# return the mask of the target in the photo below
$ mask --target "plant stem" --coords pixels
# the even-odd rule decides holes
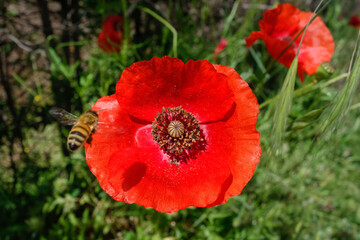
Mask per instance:
[[[355,104],[354,104],[348,109],[353,110],[360,108],[360,102]]]
[[[122,45],[121,58],[123,64],[127,66],[128,56],[129,38],[130,30],[129,26],[129,22],[127,14],[127,1],[125,0],[121,0],[122,16],[123,14],[124,24],[124,40]]]
[[[317,83],[313,82],[312,82],[301,88],[294,91],[294,98],[297,97],[301,96],[314,91],[318,89],[321,89],[338,81],[343,79],[347,77],[347,73],[344,73],[334,78],[320,84],[314,85]],[[278,95],[268,100],[259,105],[259,109],[261,109],[272,103],[278,99]]]
[[[173,36],[173,56],[176,57],[177,57],[177,32],[173,26],[166,20],[162,17],[153,11],[145,7],[140,7],[138,8],[149,14],[163,24],[172,32]]]

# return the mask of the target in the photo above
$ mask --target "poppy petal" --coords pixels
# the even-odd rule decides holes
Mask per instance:
[[[121,31],[123,31],[123,28],[121,27],[123,23],[123,20],[121,16],[108,16],[104,21],[104,23],[102,27],[102,29],[106,37],[109,37],[111,34],[120,30]],[[119,24],[120,28],[117,28],[117,24]]]
[[[138,130],[137,136],[142,135],[138,139],[138,147],[133,147],[119,152],[111,157],[108,167],[109,171],[109,182],[115,191],[112,197],[119,201],[130,203],[136,203],[143,206],[151,207],[160,212],[173,212],[191,206],[203,207],[207,206],[209,202],[215,202],[222,189],[222,184],[233,178],[224,156],[222,149],[218,148],[213,148],[209,143],[209,149],[201,153],[194,159],[178,164],[171,163],[169,156],[163,153],[159,148],[156,142],[152,140],[151,130],[151,126],[146,126]]]
[[[262,32],[273,37],[274,38],[281,39],[286,36],[297,34],[298,30],[298,23],[299,19],[298,15],[300,11],[294,6],[290,4],[278,4],[277,8],[268,10],[263,13],[263,19],[259,23],[260,28]]]
[[[291,67],[290,66],[292,62],[295,57],[296,53],[295,49],[295,45],[291,46],[290,47],[286,49],[287,45],[288,47],[288,42],[284,40],[280,40],[271,38],[265,35],[263,38],[265,43],[266,48],[272,58],[277,59],[282,64],[287,67]],[[286,50],[287,51],[283,52],[285,48]],[[281,56],[280,57],[280,58],[277,57]]]
[[[160,112],[163,107],[173,107],[182,106],[184,110],[194,113],[199,121],[214,121],[222,118],[227,111],[231,108],[233,101],[233,95],[228,86],[226,76],[218,73],[208,61],[188,61],[185,65],[182,61],[175,58],[167,57],[160,58],[154,57],[149,61],[145,61],[133,64],[123,72],[121,78],[116,86],[117,98],[120,105],[125,107],[130,114],[136,118],[152,122],[155,116]]]
[[[123,26],[122,28],[123,21],[121,16],[108,16],[105,20],[103,25],[102,28],[102,32],[99,34],[98,39],[98,45],[104,52],[108,53],[115,52],[119,52],[123,37]]]
[[[360,28],[360,18],[358,16],[354,15],[353,14],[349,20],[348,24],[356,28]]]
[[[263,36],[262,32],[258,31],[254,32],[252,32],[249,37],[245,37],[246,45],[248,48],[252,46],[256,41],[263,38]]]
[[[334,52],[334,42],[331,33],[328,29],[323,22],[321,18],[318,17],[310,24],[305,35],[299,54],[299,62],[302,66],[302,70],[306,72],[309,75],[315,74],[318,67],[324,62],[329,62]],[[304,27],[310,19],[313,13],[304,12],[300,12],[299,15],[300,21],[298,25]]]
[[[127,147],[136,141],[131,141],[133,138],[133,133],[139,125],[133,122],[131,122],[127,115],[122,112],[120,107],[117,102],[115,94],[114,95],[102,97],[96,102],[92,108],[94,110],[99,114],[97,131],[91,135],[91,143],[84,143],[87,163],[91,171],[97,177],[102,188],[110,194],[112,190],[111,186],[106,181],[108,174],[107,164],[110,156],[118,151]]]
[[[100,32],[99,36],[98,37],[98,45],[103,51],[107,53],[111,52],[111,47],[109,43],[107,41],[105,36],[103,32]]]
[[[226,152],[228,156],[227,160],[230,167],[233,178],[231,185],[223,195],[223,199],[219,198],[215,205],[218,204],[225,203],[229,197],[240,194],[243,188],[253,175],[257,165],[260,160],[261,151],[260,140],[260,135],[256,129],[256,123],[259,111],[257,99],[246,82],[241,78],[235,70],[229,67],[220,65],[214,65],[217,71],[229,76],[229,86],[233,91],[235,96],[236,108],[231,118],[224,122],[208,125],[208,132],[213,132],[217,133],[221,132],[221,135],[214,137],[214,138],[218,139],[217,146],[222,145],[221,148],[226,148]],[[226,144],[230,141],[233,145]]]
[[[305,76],[304,71],[300,69],[303,69],[300,65],[297,70],[297,73],[299,77],[301,82],[304,82]]]

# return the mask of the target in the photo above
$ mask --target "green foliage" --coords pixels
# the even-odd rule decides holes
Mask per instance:
[[[322,125],[321,130],[323,132],[327,131],[331,128],[338,122],[342,119],[343,116],[349,108],[352,100],[354,96],[354,94],[358,87],[360,79],[360,56],[357,56],[357,58],[351,71],[349,69],[348,78],[343,89],[342,89],[331,103],[326,112],[321,116],[320,121]],[[359,39],[360,41],[360,32],[357,43],[358,49],[360,45]],[[357,47],[354,51],[353,58],[357,55],[356,53]]]
[[[64,36],[57,32],[43,41],[44,51],[31,50],[26,60],[28,71],[24,72],[12,70],[9,82],[13,85],[14,104],[9,103],[9,98],[0,98],[0,132],[1,136],[0,157],[0,239],[167,239],[360,239],[360,192],[359,181],[360,154],[357,147],[360,143],[359,97],[355,93],[359,79],[360,59],[356,59],[348,78],[346,72],[350,64],[350,54],[355,47],[356,30],[346,25],[354,0],[344,6],[344,1],[332,1],[320,15],[331,31],[337,47],[332,61],[337,66],[335,73],[321,75],[321,81],[313,76],[307,76],[304,83],[300,83],[296,77],[296,60],[289,70],[272,60],[263,44],[257,44],[247,50],[244,39],[252,32],[259,29],[258,22],[268,1],[263,0],[245,1],[155,1],[104,1],[82,0],[79,14],[87,24],[74,28],[81,37],[73,41],[62,41]],[[207,59],[213,63],[231,66],[249,83],[260,103],[260,111],[257,128],[261,135],[262,157],[254,176],[240,195],[230,198],[228,203],[210,208],[188,208],[171,214],[159,213],[151,209],[115,201],[104,192],[87,166],[83,150],[70,154],[65,145],[68,129],[53,122],[47,111],[54,105],[78,114],[91,107],[98,98],[115,93],[115,86],[123,70],[134,62],[149,59],[154,56],[175,55],[184,61],[191,59]],[[124,41],[120,53],[105,54],[96,46],[96,38],[105,17],[120,13],[124,18]],[[228,40],[228,46],[214,60],[213,51],[222,36]],[[9,42],[1,45],[1,59],[7,59],[17,45]],[[337,126],[327,138],[319,138],[319,132]],[[39,55],[46,56],[45,68],[35,58]],[[6,17],[18,16],[18,10],[10,9]],[[280,154],[274,146],[274,138],[281,150]],[[313,9],[304,2],[302,8],[308,10]],[[16,94],[18,90],[26,97],[19,98]],[[24,1],[12,1],[15,5]]]
[[[279,99],[277,105],[276,111],[274,117],[274,126],[273,131],[274,141],[275,147],[278,147],[282,139],[283,134],[285,129],[287,117],[290,110],[293,94],[295,82],[296,78],[297,78],[298,56],[296,56],[293,61],[284,80],[284,83],[279,95]]]

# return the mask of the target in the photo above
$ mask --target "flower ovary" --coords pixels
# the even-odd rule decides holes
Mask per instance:
[[[201,135],[200,124],[193,114],[186,111],[180,106],[179,107],[169,108],[163,108],[161,112],[156,116],[152,124],[152,128],[151,133],[153,135],[153,139],[158,143],[160,148],[167,154],[171,156],[174,161],[181,158],[181,155],[188,154],[188,152],[192,147],[195,144],[199,141],[205,141]]]

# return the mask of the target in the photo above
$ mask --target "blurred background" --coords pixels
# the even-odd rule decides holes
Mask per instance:
[[[360,149],[359,97],[355,96],[352,105],[342,120],[330,133],[319,136],[317,116],[301,117],[314,110],[320,111],[332,101],[344,85],[345,80],[322,84],[347,72],[355,45],[358,29],[348,24],[350,17],[360,13],[360,0],[334,0],[319,14],[335,38],[335,51],[332,62],[336,70],[331,77],[322,81],[318,88],[296,94],[290,113],[280,153],[273,148],[271,134],[275,105],[272,100],[279,92],[288,69],[278,63],[273,63],[262,41],[247,49],[244,38],[259,30],[258,23],[264,11],[284,2],[292,3],[303,11],[314,11],[319,1],[276,1],[272,0],[216,1],[135,0],[131,1],[61,0],[3,0],[0,4],[0,211],[0,239],[255,239],[360,239]],[[261,161],[253,177],[240,196],[230,198],[227,204],[209,208],[190,208],[171,214],[160,213],[143,207],[116,202],[103,191],[87,166],[83,149],[70,154],[66,147],[66,140],[69,128],[61,126],[49,115],[49,109],[55,105],[78,115],[92,106],[99,97],[115,93],[115,86],[123,70],[134,62],[167,55],[174,56],[174,29],[177,34],[177,57],[184,61],[206,59],[213,63],[231,66],[249,83],[260,103],[270,103],[261,106],[257,129],[261,133],[262,153]],[[119,53],[107,53],[98,47],[97,39],[104,21],[109,15],[121,15],[124,21],[122,46]],[[317,82],[314,76],[307,76],[304,84],[296,79],[296,90]],[[227,43],[216,50],[222,39]],[[162,17],[166,23],[159,21]]]

